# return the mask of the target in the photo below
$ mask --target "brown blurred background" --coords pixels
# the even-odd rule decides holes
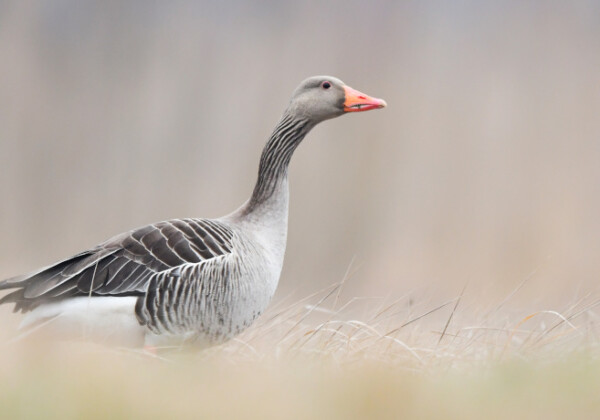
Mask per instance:
[[[475,295],[495,299],[506,294],[532,273],[535,280],[523,294],[548,304],[596,290],[600,268],[600,6],[597,1],[553,2],[409,1],[265,2],[118,2],[60,0],[54,1],[0,1],[0,274],[2,278],[29,271],[82,250],[122,231],[166,218],[222,216],[239,206],[252,191],[261,149],[296,85],[308,75],[330,74],[367,93],[388,100],[386,110],[343,117],[315,128],[296,154],[291,167],[291,205],[288,250],[278,296],[307,294],[342,279],[352,260],[353,276],[344,289],[347,296],[457,295],[466,281]]]

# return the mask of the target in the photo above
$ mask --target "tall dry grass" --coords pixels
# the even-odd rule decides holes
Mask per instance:
[[[165,418],[441,418],[589,418],[600,414],[600,401],[596,395],[600,380],[598,311],[600,296],[584,296],[562,308],[515,310],[512,299],[519,289],[487,308],[469,298],[468,290],[448,301],[418,301],[412,295],[393,300],[381,298],[357,298],[346,301],[339,299],[343,281],[298,301],[291,296],[276,303],[248,331],[228,343],[199,352],[181,348],[164,348],[156,354],[80,342],[53,342],[3,331],[0,352],[0,409],[4,418]]]

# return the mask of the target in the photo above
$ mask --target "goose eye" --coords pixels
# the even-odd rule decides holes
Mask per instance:
[[[331,83],[327,81],[326,81],[321,84],[321,85],[323,89],[329,89],[331,87]]]

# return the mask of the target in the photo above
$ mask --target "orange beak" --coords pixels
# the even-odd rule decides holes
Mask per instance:
[[[344,86],[345,93],[344,112],[359,112],[386,107],[387,103],[382,99],[375,98],[371,97],[352,88],[348,86]]]

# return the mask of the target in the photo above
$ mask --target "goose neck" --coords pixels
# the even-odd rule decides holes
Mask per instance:
[[[292,154],[313,126],[310,120],[285,113],[277,125],[262,152],[259,168],[258,177],[252,196],[249,201],[246,211],[249,213],[264,204],[275,201],[279,202],[281,198],[285,198],[287,203],[287,181],[288,169]],[[276,199],[275,194],[285,195]]]

